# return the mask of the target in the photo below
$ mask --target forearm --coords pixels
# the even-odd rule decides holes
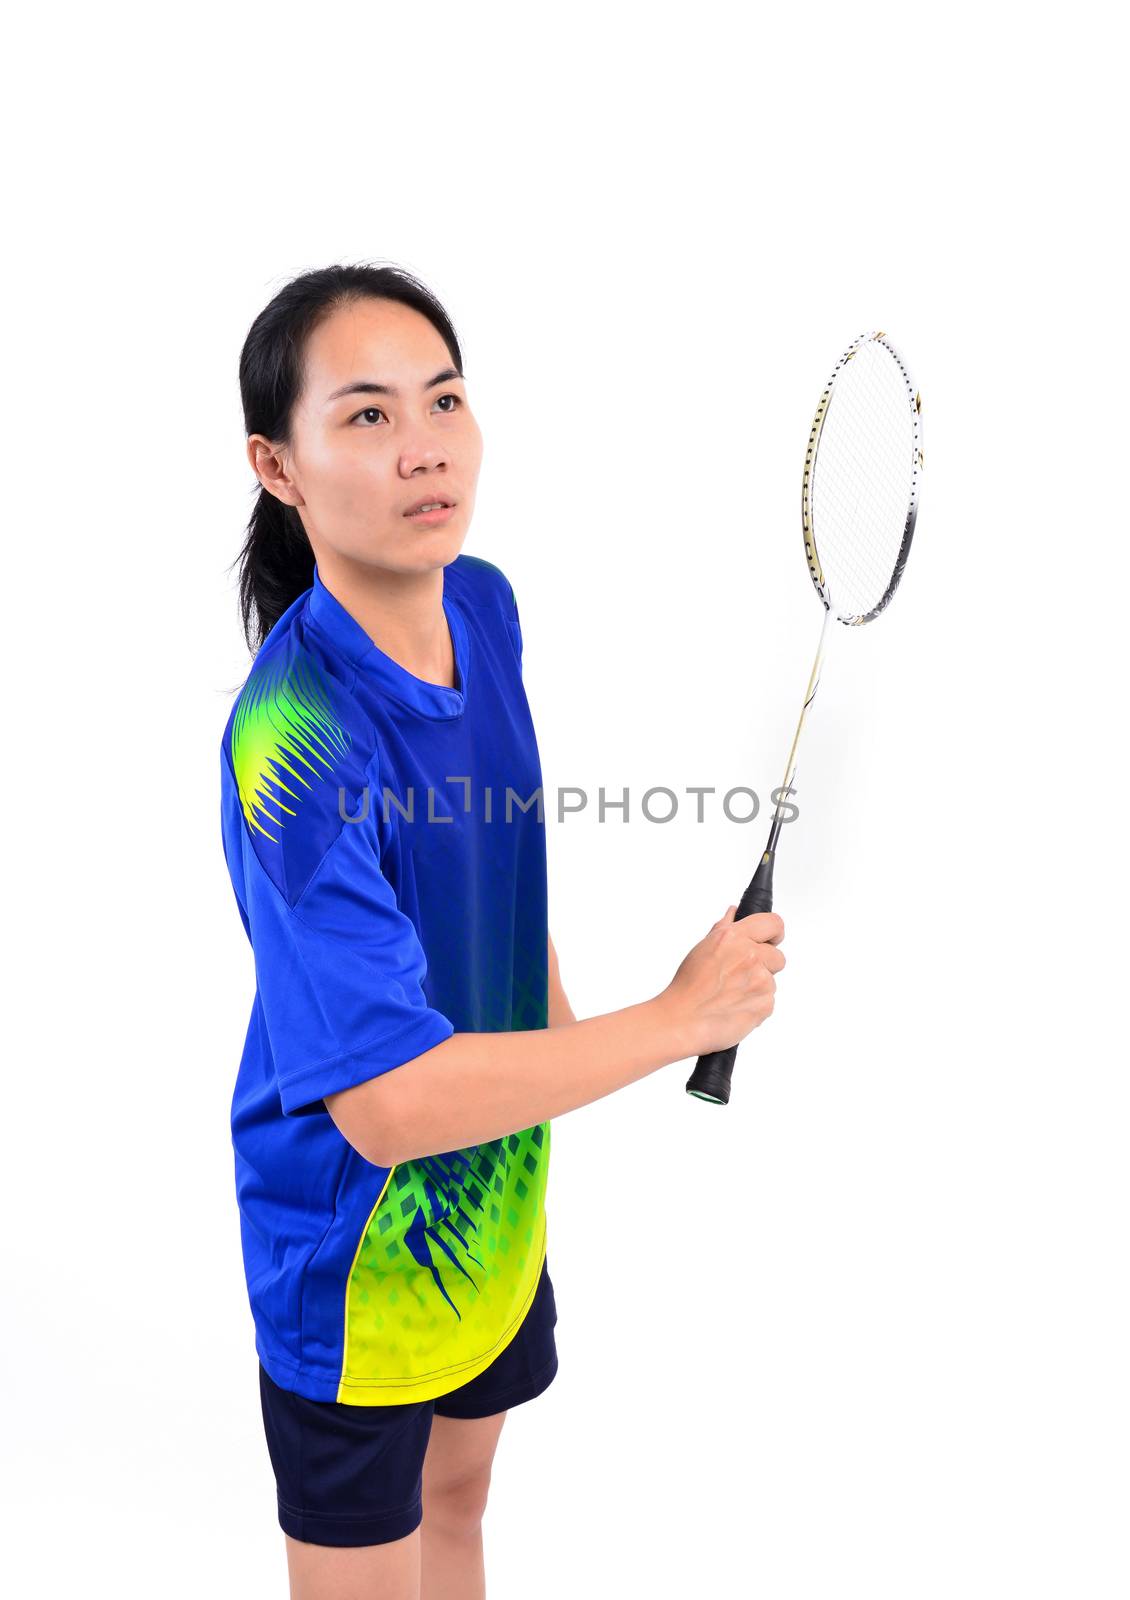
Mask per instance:
[[[676,1011],[663,995],[596,1017],[537,1030],[495,1033],[458,1033],[422,1055],[347,1093],[358,1098],[362,1133],[358,1148],[381,1166],[489,1142],[590,1103],[688,1054]]]

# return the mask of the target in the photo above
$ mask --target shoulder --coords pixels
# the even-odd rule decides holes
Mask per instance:
[[[376,729],[353,691],[355,673],[351,664],[327,652],[318,637],[303,628],[299,611],[284,631],[273,630],[260,650],[230,712],[223,738],[228,780],[236,792],[247,841],[281,893],[293,904],[344,826],[345,816],[356,816],[362,791],[370,781],[376,753]]]
[[[509,579],[498,566],[483,558],[462,553],[445,570],[445,584],[450,580],[454,590],[473,604],[502,610],[506,616],[512,615],[515,604],[514,592]]]

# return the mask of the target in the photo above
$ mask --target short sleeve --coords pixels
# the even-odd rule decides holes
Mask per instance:
[[[455,1033],[453,1022],[427,1002],[423,986],[427,968],[426,956],[412,920],[398,907],[393,889],[381,869],[375,828],[363,822],[346,822],[293,905],[279,890],[245,834],[243,852],[249,926],[262,1016],[275,1066],[283,1114],[294,1115],[324,1110],[323,1097],[383,1074],[432,1048]]]
[[[509,592],[509,602],[507,618],[507,624],[511,639],[520,667],[522,666],[523,641],[518,610],[512,588]]]

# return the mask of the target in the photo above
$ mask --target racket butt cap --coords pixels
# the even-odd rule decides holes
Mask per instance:
[[[686,1085],[686,1093],[709,1104],[727,1105],[730,1098],[732,1073],[736,1054],[736,1046],[726,1050],[699,1057],[694,1070]]]

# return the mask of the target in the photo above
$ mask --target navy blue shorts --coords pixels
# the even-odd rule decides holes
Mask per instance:
[[[530,1307],[516,1336],[487,1368],[465,1384],[433,1400],[382,1406],[368,1406],[313,1400],[277,1386],[259,1363],[260,1396],[269,1455],[276,1479],[279,1522],[284,1531],[302,1542],[341,1547],[386,1543],[409,1535],[422,1521],[422,1471],[433,1415],[474,1419],[493,1415],[540,1395],[553,1380],[559,1366],[553,1329],[558,1316],[547,1261]]]

